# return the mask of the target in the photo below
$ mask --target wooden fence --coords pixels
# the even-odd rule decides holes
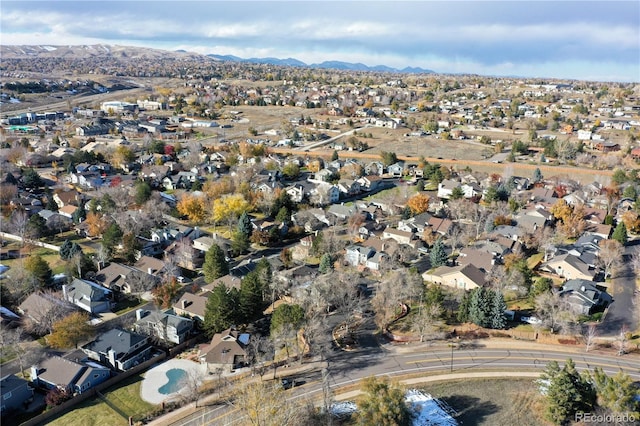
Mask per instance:
[[[163,352],[158,355],[124,372],[120,373],[114,377],[82,393],[75,396],[71,399],[57,406],[51,408],[39,415],[28,420],[28,421],[21,423],[21,426],[33,426],[45,424],[50,420],[61,414],[65,411],[89,399],[94,398],[99,396],[101,392],[113,386],[134,375],[146,370],[153,365],[163,360],[168,356]]]

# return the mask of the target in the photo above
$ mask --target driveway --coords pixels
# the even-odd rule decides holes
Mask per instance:
[[[612,281],[612,294],[613,300],[603,321],[598,327],[599,335],[603,337],[614,337],[618,335],[623,328],[629,331],[637,330],[638,326],[637,307],[634,302],[635,275],[628,259],[624,260],[622,268],[617,276]]]

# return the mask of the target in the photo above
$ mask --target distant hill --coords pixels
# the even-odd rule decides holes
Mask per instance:
[[[169,54],[184,59],[204,60],[203,55],[181,51],[170,52],[165,50],[141,47],[98,44],[95,45],[0,45],[0,56],[7,59],[20,58],[72,58],[85,59],[94,57],[113,57],[125,59],[150,59],[163,57]]]
[[[403,69],[398,69],[384,65],[369,66],[361,63],[353,63],[337,61],[326,61],[309,65],[301,61],[294,58],[281,59],[269,57],[263,58],[242,58],[231,55],[223,55],[209,54],[208,56],[217,60],[226,61],[254,63],[316,68],[327,69],[349,70],[356,71],[368,71],[406,73],[434,73],[434,71],[417,67],[407,67]]]
[[[384,65],[369,66],[361,63],[353,63],[337,61],[326,61],[309,65],[295,58],[282,59],[273,57],[259,58],[250,58],[246,59],[231,55],[219,55],[213,54],[203,55],[182,50],[171,51],[142,47],[97,44],[93,45],[0,45],[0,57],[8,59],[19,58],[61,58],[74,59],[103,58],[108,57],[122,59],[151,59],[165,57],[172,55],[179,59],[187,59],[200,61],[207,60],[238,62],[327,69],[403,73],[434,73],[434,71],[415,67],[407,67],[403,69],[398,69]]]

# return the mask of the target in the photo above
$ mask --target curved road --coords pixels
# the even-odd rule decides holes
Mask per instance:
[[[396,347],[389,350],[383,348],[347,353],[339,353],[333,356],[328,367],[331,387],[334,393],[340,393],[340,388],[351,385],[368,376],[385,376],[398,377],[410,375],[414,377],[422,375],[430,376],[436,373],[445,373],[442,379],[453,378],[458,379],[484,372],[515,372],[508,375],[528,376],[542,370],[548,362],[555,361],[562,365],[568,358],[572,358],[578,370],[592,370],[596,367],[601,367],[607,374],[615,374],[619,371],[623,371],[635,380],[640,380],[640,362],[636,356],[615,357],[588,353],[555,351],[543,349],[509,349],[474,347],[454,347],[450,348],[442,347],[401,353]],[[204,407],[175,423],[161,423],[175,426],[228,425],[238,421],[242,416],[234,416],[234,410],[226,405]],[[290,398],[315,400],[321,398],[322,389],[319,371],[313,371],[298,377],[288,376],[304,381],[303,385],[292,390]]]

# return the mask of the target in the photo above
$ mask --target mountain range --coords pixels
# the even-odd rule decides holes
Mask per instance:
[[[319,63],[307,64],[295,58],[289,58],[283,59],[271,57],[259,58],[242,58],[231,55],[223,55],[209,54],[208,56],[217,60],[239,62],[277,65],[327,69],[333,69],[359,71],[392,72],[393,73],[412,73],[416,74],[425,73],[433,73],[436,71],[415,67],[406,67],[402,69],[395,68],[384,65],[369,66],[361,63],[353,63],[338,61],[326,61]]]
[[[242,58],[231,55],[219,55],[215,54],[203,55],[182,50],[170,51],[144,47],[98,44],[94,45],[0,45],[0,56],[4,58],[66,58],[71,59],[76,58],[81,59],[101,57],[109,57],[121,59],[149,59],[158,58],[169,55],[173,55],[180,59],[225,61],[314,68],[321,69],[333,69],[349,71],[363,71],[422,74],[435,72],[431,70],[414,67],[399,69],[383,65],[370,66],[360,63],[353,63],[337,61],[325,61],[320,63],[308,64],[294,58],[279,59],[274,57],[256,58]]]

